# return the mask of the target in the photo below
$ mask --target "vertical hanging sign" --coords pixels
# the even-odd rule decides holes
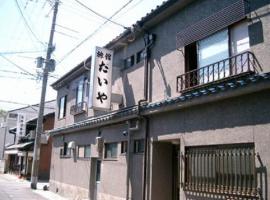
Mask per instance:
[[[19,113],[17,117],[16,131],[16,135],[19,137],[21,136],[25,136],[26,130],[26,115],[24,114]]]
[[[112,67],[113,55],[113,51],[104,48],[98,47],[96,47],[95,53],[94,70],[93,74],[92,103],[92,107],[97,110],[109,110],[111,106],[111,98],[112,76]]]

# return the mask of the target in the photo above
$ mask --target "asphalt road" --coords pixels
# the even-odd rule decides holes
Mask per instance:
[[[30,188],[30,183],[22,180],[20,180],[13,176],[12,175],[0,174],[0,200],[48,200],[48,199],[43,197],[38,194],[34,193]]]

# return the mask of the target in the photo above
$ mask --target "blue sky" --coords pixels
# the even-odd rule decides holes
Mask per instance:
[[[32,104],[39,103],[41,88],[41,81],[36,79],[38,73],[36,67],[35,58],[41,56],[45,57],[45,52],[50,30],[52,14],[52,6],[49,4],[54,0],[1,0],[0,3],[0,109],[8,110],[20,107],[24,104]],[[53,75],[59,77],[74,67],[89,56],[93,50],[95,46],[102,46],[124,31],[123,27],[108,23],[100,29],[95,35],[85,42],[72,53],[68,54],[72,49],[87,37],[102,24],[105,20],[97,16],[84,8],[74,0],[62,0],[59,9],[54,43],[56,47],[53,57],[57,62],[56,70]],[[112,19],[125,26],[129,27],[151,10],[162,3],[162,0],[133,0],[119,13]],[[109,17],[130,0],[101,0],[97,1],[91,0],[79,0],[90,8],[103,15]],[[56,93],[49,85],[58,79],[50,77],[47,89],[47,100],[55,99]],[[21,103],[17,104],[5,103],[5,101]]]

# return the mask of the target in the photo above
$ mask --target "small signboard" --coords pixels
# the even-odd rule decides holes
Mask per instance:
[[[111,106],[111,98],[112,76],[112,69],[113,55],[113,51],[104,48],[98,47],[96,47],[94,65],[91,78],[92,77],[93,78],[92,83],[92,106],[95,110],[110,110]]]
[[[25,136],[26,130],[26,118],[25,114],[19,114],[17,115],[17,119],[16,134],[18,136]]]

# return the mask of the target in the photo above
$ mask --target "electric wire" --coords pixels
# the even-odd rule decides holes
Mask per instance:
[[[15,71],[8,70],[4,70],[0,69],[0,72],[10,73],[24,75],[30,75],[28,73]]]
[[[77,37],[69,35],[69,34],[64,33],[60,31],[56,31],[55,29],[55,33],[57,33],[70,38],[75,39],[79,39]]]
[[[37,77],[35,75],[21,67],[6,57],[0,54],[0,56],[8,62],[22,71],[34,77]]]
[[[0,78],[11,79],[17,79],[15,80],[22,79],[32,80],[36,81],[36,79],[35,78],[25,77],[20,77],[8,76],[4,76],[0,75]]]
[[[46,45],[41,41],[39,40],[36,34],[35,34],[30,26],[27,21],[23,13],[17,0],[15,0],[16,5],[19,12],[24,22],[24,23],[30,32],[38,42],[39,42],[44,46]]]
[[[68,27],[62,25],[56,24],[56,26],[57,26],[70,31],[75,33],[79,33],[79,32],[75,30]]]
[[[98,16],[106,20],[107,21],[119,26],[120,26],[125,29],[127,29],[129,28],[119,23],[112,20],[110,19],[112,18],[108,18],[103,15],[102,15],[99,13],[90,8],[78,0],[75,0],[76,2],[86,9]]]
[[[39,104],[35,104],[33,105],[25,103],[15,101],[5,100],[1,100],[0,98],[0,102],[5,103],[15,104],[20,105],[28,106],[33,107],[39,107]],[[45,106],[45,108],[50,109],[56,109],[53,107]]]
[[[126,12],[121,13],[121,15],[120,15],[116,18],[114,19],[119,19],[120,18],[127,13],[136,7],[145,0],[139,0],[139,1],[125,11]]]
[[[15,54],[25,54],[38,53],[45,52],[45,50],[35,50],[37,51],[33,50],[34,51],[30,50],[26,50],[24,51],[12,51],[0,52],[0,55],[4,55]]]
[[[83,40],[79,43],[72,49],[68,52],[61,58],[57,64],[59,64],[64,60],[70,55],[78,48],[92,37],[106,24],[110,21],[107,20],[104,22],[100,25],[99,25],[97,29],[96,29],[89,35]],[[115,16],[131,3],[134,0],[130,0],[125,4],[112,15],[107,19],[111,19]]]

